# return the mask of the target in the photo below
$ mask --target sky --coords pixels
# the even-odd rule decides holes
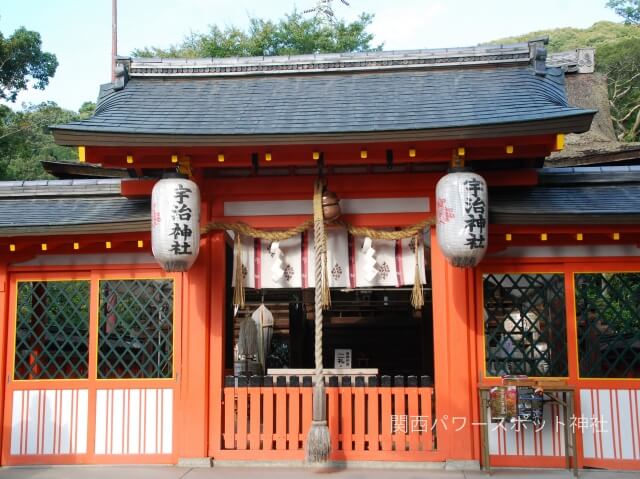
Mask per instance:
[[[539,0],[532,2],[525,0],[349,0],[349,7],[336,0],[333,7],[339,17],[352,21],[362,12],[374,13],[375,17],[369,31],[375,35],[374,46],[383,42],[385,50],[470,46],[496,39],[550,28],[567,27],[585,28],[600,20],[620,21],[613,11],[605,7],[606,0]],[[77,110],[84,101],[96,101],[99,84],[110,82],[111,32],[111,0],[0,0],[0,31],[6,38],[20,25],[41,34],[44,50],[56,54],[59,64],[56,74],[44,91],[30,90],[20,94],[16,103],[8,105],[14,109],[20,109],[31,103],[53,101],[64,108]],[[314,6],[317,0],[118,0],[118,55],[130,55],[134,49],[149,46],[165,47],[179,43],[190,32],[206,32],[209,25],[246,27],[250,16],[276,20],[296,8],[301,11]]]

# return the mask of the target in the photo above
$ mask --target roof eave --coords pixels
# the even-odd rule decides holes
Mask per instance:
[[[77,125],[53,125],[51,130],[57,144],[68,146],[204,146],[212,145],[221,146],[272,145],[330,144],[364,142],[376,143],[392,141],[427,141],[502,137],[564,133],[581,133],[587,131],[596,112],[595,110],[580,110],[572,114],[548,119],[507,123],[415,130],[355,132],[300,133],[294,134],[230,135],[170,133],[137,133],[83,129]]]
[[[531,212],[519,213],[500,212],[495,210],[490,212],[490,220],[491,224],[521,225],[556,225],[560,224],[581,225],[611,225],[615,224],[622,225],[640,224],[640,214],[636,213],[621,214],[617,213],[554,213],[549,212],[535,213]]]
[[[25,226],[14,226],[0,227],[0,237],[48,236],[58,236],[74,234],[108,234],[138,232],[148,232],[151,228],[151,223],[150,219],[136,219],[129,221],[121,221],[113,223],[92,223],[57,225]]]

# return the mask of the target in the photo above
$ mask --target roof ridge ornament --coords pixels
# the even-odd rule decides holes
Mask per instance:
[[[129,80],[127,60],[123,61],[118,57],[117,62],[115,69],[115,79],[113,85],[113,90],[118,91],[123,90]]]
[[[543,36],[545,37],[536,38],[529,41],[530,56],[533,66],[535,74],[541,76],[546,76],[547,72],[547,67],[546,63],[547,55],[547,50],[545,47],[549,41],[549,36]]]

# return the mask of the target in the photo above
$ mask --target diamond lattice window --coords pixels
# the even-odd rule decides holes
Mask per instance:
[[[483,275],[485,353],[487,376],[500,376],[506,374],[520,374],[530,376],[564,376],[568,375],[567,362],[567,345],[564,279],[563,274],[487,274]]]
[[[57,379],[83,379],[88,377],[89,309],[89,291],[90,285],[88,281],[35,281],[18,283],[14,377],[17,380]]]
[[[640,273],[591,273],[575,275],[575,288],[580,376],[592,378],[640,378]]]
[[[98,379],[143,378],[172,378],[173,371],[173,282],[169,280],[109,280],[100,282],[100,295],[98,373]]]

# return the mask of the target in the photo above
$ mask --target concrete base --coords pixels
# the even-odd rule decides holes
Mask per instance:
[[[289,467],[270,467],[261,469],[248,467],[224,468],[215,468],[138,465],[128,466],[105,465],[101,466],[84,466],[80,465],[62,466],[0,467],[0,479],[150,479],[257,479],[319,479],[318,472],[336,472],[331,476],[337,479],[475,479],[491,479],[485,471],[461,471],[443,470],[445,463],[429,463],[440,466],[441,470],[419,471],[408,469],[374,468],[316,469],[291,466],[292,460]],[[501,468],[493,471],[492,479],[573,479],[570,471],[558,469],[525,469]],[[598,470],[580,470],[580,479],[639,479],[638,471],[626,471],[622,472]],[[413,466],[417,463],[402,463]]]
[[[179,458],[177,465],[178,467],[193,468],[209,468],[213,466],[213,462],[212,458],[208,457],[196,457],[192,458]]]
[[[321,470],[366,469],[409,470],[435,470],[458,471],[477,471],[481,469],[479,461],[473,460],[448,460],[444,462],[437,462],[433,461],[425,462],[376,461],[336,461],[316,466],[309,466],[303,461],[263,461],[241,460],[215,460],[211,458],[206,457],[202,458],[179,458],[177,466],[182,467],[197,468],[220,467],[234,468],[239,467],[262,468],[298,468],[302,467]]]
[[[305,465],[304,461],[269,461],[247,460],[218,460],[212,459],[212,467],[229,468],[241,468],[245,467],[250,468],[297,468],[304,467]]]
[[[447,460],[444,469],[451,471],[475,471],[480,470],[480,462],[476,460]]]
[[[238,468],[242,467],[257,468],[307,468],[312,470],[316,469],[320,471],[327,470],[360,469],[410,470],[443,470],[447,469],[447,463],[443,462],[417,462],[383,461],[335,461],[325,464],[317,466],[308,465],[303,461],[260,461],[238,460],[212,460],[213,467],[217,467]],[[476,460],[475,465],[475,469],[479,469],[479,464]],[[449,470],[462,470],[453,467]],[[474,461],[461,461],[468,462],[474,463]],[[473,468],[469,466],[468,470]],[[456,465],[455,460],[453,465]]]

